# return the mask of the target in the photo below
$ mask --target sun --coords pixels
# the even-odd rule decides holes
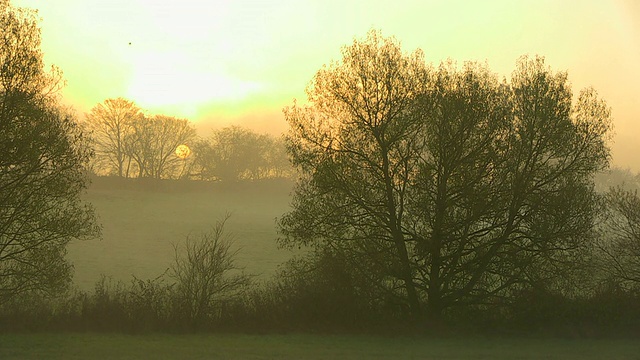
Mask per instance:
[[[175,153],[177,157],[184,160],[184,159],[188,158],[191,154],[191,150],[187,145],[183,144],[181,144],[176,148]]]

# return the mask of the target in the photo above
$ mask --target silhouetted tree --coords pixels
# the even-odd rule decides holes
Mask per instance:
[[[268,143],[265,147],[264,159],[265,161],[264,177],[287,178],[291,177],[293,174],[293,170],[287,154],[286,143],[282,137],[274,138],[276,137],[267,137]]]
[[[124,153],[133,160],[138,170],[138,177],[165,178],[177,175],[182,166],[182,160],[175,153],[176,148],[181,144],[190,145],[196,139],[196,131],[187,120],[161,115],[157,115],[151,118],[142,116],[134,120],[131,124],[132,130],[124,139]]]
[[[129,177],[128,171],[131,164],[131,158],[127,155],[125,140],[134,131],[133,124],[143,116],[140,109],[131,101],[121,98],[108,99],[92,108],[90,112],[86,114],[85,125],[86,129],[90,131],[92,141],[96,154],[97,167],[109,167],[109,171],[114,171],[120,177]]]
[[[599,248],[602,252],[602,266],[607,275],[607,280],[612,281],[626,289],[640,290],[640,198],[635,190],[626,190],[620,187],[612,187],[605,195],[605,210],[603,218]]]
[[[62,83],[61,72],[55,67],[49,72],[44,72],[38,23],[35,13],[10,6],[8,1],[0,1],[0,8],[0,144],[0,252],[0,304],[18,294],[31,291],[50,292],[63,288],[70,283],[72,267],[65,259],[67,242],[75,238],[91,238],[99,234],[92,208],[81,201],[80,195],[86,184],[83,167],[91,156],[91,152],[71,113],[60,107],[56,93]]]
[[[230,126],[213,132],[210,138],[199,141],[194,147],[195,159],[195,168],[201,178],[209,180],[237,181],[243,179],[258,179],[283,174],[283,164],[286,160],[286,154],[278,149],[283,149],[277,141],[268,135],[258,134],[250,130],[237,126]]]
[[[290,125],[288,140],[290,155],[303,176],[294,194],[293,211],[283,217],[280,222],[285,242],[320,245],[338,249],[356,265],[382,269],[382,282],[389,283],[390,289],[399,289],[415,316],[419,316],[421,299],[415,284],[410,236],[405,232],[407,196],[419,167],[419,161],[425,147],[421,135],[425,120],[418,110],[415,98],[428,83],[427,72],[422,53],[404,54],[395,40],[383,37],[372,30],[364,41],[357,41],[342,50],[342,63],[333,63],[319,71],[307,91],[311,105],[307,107],[294,106],[285,110],[285,116]]]
[[[449,61],[433,72],[424,63],[421,53],[403,54],[398,43],[372,30],[365,40],[344,48],[342,61],[319,70],[308,90],[310,106],[284,109],[290,128],[288,143],[290,156],[303,176],[294,194],[293,210],[281,219],[282,244],[328,247],[343,254],[354,266],[375,269],[381,285],[408,303],[415,318],[421,315],[425,303],[428,316],[437,320],[446,309],[456,306],[488,304],[511,295],[513,291],[559,277],[579,261],[579,246],[593,238],[594,203],[593,174],[608,165],[609,151],[606,141],[610,123],[609,110],[590,88],[582,92],[572,108],[572,94],[565,73],[552,73],[541,58],[520,58],[510,84],[500,81],[483,66],[469,62],[460,71]]]
[[[590,246],[593,239],[596,196],[593,184],[593,175],[608,165],[609,150],[605,142],[610,123],[609,110],[591,89],[582,92],[574,108],[566,73],[554,73],[545,66],[542,58],[531,59],[524,57],[519,60],[510,84],[499,84],[487,70],[467,68],[461,72],[440,70],[434,87],[423,99],[428,117],[425,135],[428,147],[411,199],[415,200],[411,213],[417,215],[410,228],[421,229],[415,234],[421,284],[427,294],[427,310],[434,318],[451,306],[484,304],[511,297],[518,289],[554,285],[579,267],[584,248]]]
[[[174,289],[182,311],[196,326],[198,321],[220,317],[221,306],[235,297],[249,284],[250,278],[235,263],[237,251],[232,249],[233,242],[231,238],[224,230],[224,226],[229,217],[228,216],[216,224],[212,230],[197,237],[188,237],[183,250],[175,245],[175,261],[170,270],[170,276],[175,279]]]
[[[404,232],[410,235],[415,244],[413,257],[417,267],[416,282],[427,296],[427,310],[430,315],[437,317],[450,300],[456,299],[452,291],[460,291],[466,277],[480,272],[468,265],[474,251],[479,250],[490,231],[486,228],[496,224],[490,217],[502,200],[495,195],[499,175],[496,171],[503,161],[501,152],[505,147],[505,132],[511,121],[507,90],[486,67],[475,63],[466,63],[462,70],[458,70],[453,62],[445,62],[435,71],[429,89],[417,97],[424,119],[424,126],[416,137],[425,144],[422,153],[414,160],[419,164],[407,196],[407,219]]]

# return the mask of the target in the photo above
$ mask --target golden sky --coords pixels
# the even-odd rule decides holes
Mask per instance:
[[[188,118],[202,128],[209,129],[234,122],[277,133],[287,129],[280,111],[295,99],[305,99],[304,89],[318,68],[340,57],[340,47],[366,35],[370,28],[380,29],[385,36],[397,36],[406,51],[422,48],[429,62],[436,64],[445,59],[487,61],[492,70],[508,78],[518,57],[524,54],[543,55],[554,70],[567,70],[576,94],[582,87],[593,86],[614,110],[615,134],[613,148],[614,164],[640,171],[640,0],[510,0],[498,1],[414,0],[227,0],[12,0],[13,5],[38,9],[42,22],[42,45],[46,62],[62,68],[67,83],[62,96],[82,114],[106,98],[126,97],[150,112]]]

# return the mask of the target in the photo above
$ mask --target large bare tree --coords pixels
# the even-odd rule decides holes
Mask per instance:
[[[132,131],[124,138],[124,153],[134,161],[138,171],[138,177],[169,178],[178,174],[183,165],[182,163],[186,159],[180,159],[175,152],[179,145],[191,146],[196,137],[196,131],[187,120],[163,115],[158,115],[151,117],[141,116],[131,123]]]
[[[95,169],[98,173],[109,172],[113,172],[121,177],[128,177],[131,161],[127,153],[125,146],[125,139],[133,133],[134,129],[134,123],[143,116],[141,111],[136,104],[123,98],[117,98],[113,99],[108,99],[92,108],[90,112],[86,114],[85,125],[86,129],[90,131],[93,144],[96,153],[97,169]]]
[[[403,54],[397,41],[384,37],[372,30],[364,41],[356,41],[342,50],[342,63],[334,63],[318,71],[307,91],[311,105],[307,107],[294,106],[285,110],[285,116],[290,125],[289,148],[294,165],[298,166],[303,176],[294,195],[294,210],[281,219],[282,232],[290,242],[320,243],[346,253],[353,263],[381,269],[381,282],[390,282],[392,288],[399,287],[407,300],[412,312],[417,316],[420,312],[420,297],[416,288],[412,266],[411,244],[404,229],[408,191],[419,168],[420,155],[424,150],[424,141],[420,137],[425,121],[419,112],[415,98],[428,83],[428,72],[421,52]]]
[[[420,52],[404,54],[398,42],[371,31],[365,39],[343,48],[343,59],[319,70],[308,89],[309,106],[285,108],[285,116],[290,125],[288,140],[289,154],[302,175],[293,199],[293,210],[281,219],[282,244],[326,247],[350,260],[353,268],[376,277],[380,288],[405,301],[416,319],[425,313],[434,320],[454,306],[498,304],[525,288],[558,282],[580,262],[581,246],[593,238],[594,206],[593,174],[608,165],[609,151],[606,142],[611,122],[608,108],[591,88],[581,92],[574,105],[566,73],[553,73],[540,58],[520,58],[510,82],[500,81],[484,65],[468,63],[459,70],[453,62],[445,62],[435,71],[426,66]]]

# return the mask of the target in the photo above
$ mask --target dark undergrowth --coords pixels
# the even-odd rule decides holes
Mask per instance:
[[[622,337],[640,337],[640,295],[614,288],[601,290],[594,295],[570,298],[544,291],[529,291],[501,306],[478,306],[448,310],[440,321],[436,322],[425,319],[411,319],[404,304],[375,298],[372,293],[365,293],[335,264],[311,271],[298,264],[289,264],[286,271],[282,271],[271,282],[249,285],[237,297],[216,299],[195,317],[175,289],[175,285],[163,277],[151,280],[132,279],[130,283],[117,282],[104,278],[98,282],[92,292],[71,291],[55,298],[29,294],[2,305],[0,316],[0,331],[7,332],[53,331],[142,333],[155,332],[178,333],[213,332],[266,334],[271,333],[338,333],[353,334],[458,336],[468,334],[545,336],[579,338]]]

